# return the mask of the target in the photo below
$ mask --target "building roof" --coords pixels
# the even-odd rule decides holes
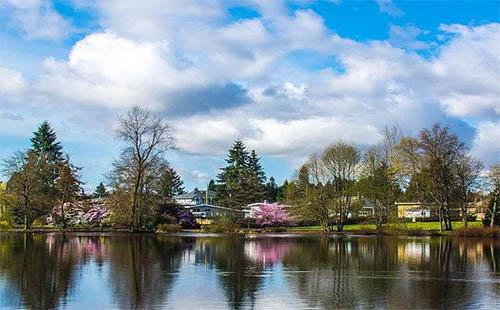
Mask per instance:
[[[201,204],[199,205],[188,206],[184,207],[187,209],[198,208],[209,207],[211,208],[224,210],[238,212],[245,212],[242,210],[240,210],[226,207],[214,205],[208,204]]]
[[[213,191],[197,190],[196,189],[192,191],[184,194],[176,195],[172,198],[177,199],[191,199],[197,196],[200,196],[204,198],[206,196],[211,199],[215,197],[215,192]]]

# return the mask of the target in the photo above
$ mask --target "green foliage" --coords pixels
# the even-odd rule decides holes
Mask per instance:
[[[61,143],[57,141],[56,133],[53,130],[48,122],[44,121],[38,128],[37,131],[33,132],[34,136],[31,140],[32,146],[31,151],[35,152],[38,155],[42,155],[48,158],[49,161],[56,162],[63,160],[63,155]]]
[[[223,215],[216,218],[215,218],[213,222],[209,225],[204,226],[203,229],[209,232],[218,233],[235,233],[239,231],[240,228],[241,230],[241,225],[233,218],[227,215]]]
[[[260,164],[260,160],[254,150],[249,154],[243,141],[237,140],[228,152],[228,156],[226,160],[227,165],[217,177],[216,196],[217,202],[223,206],[240,208],[250,203],[258,202],[264,200],[266,196],[265,179],[265,174]]]
[[[171,201],[174,196],[179,195],[185,193],[184,187],[183,186],[183,182],[181,178],[175,170],[167,163],[162,169],[159,181],[159,195],[164,198]]]
[[[266,184],[266,200],[269,202],[277,202],[278,200],[278,194],[280,189],[276,183],[274,177],[270,177],[269,181]]]
[[[7,184],[7,190],[13,197],[13,206],[11,210],[13,216],[16,222],[24,224],[25,229],[30,228],[34,220],[44,214],[48,214],[56,202],[57,196],[57,192],[54,186],[53,172],[55,171],[55,165],[46,159],[45,155],[39,155],[34,152],[28,152],[27,154],[21,153],[17,153],[6,161],[5,165],[10,178]]]
[[[98,186],[96,188],[93,194],[92,193],[92,197],[97,198],[103,198],[108,196],[109,194],[106,189],[105,184],[104,186],[103,182],[100,182]]]

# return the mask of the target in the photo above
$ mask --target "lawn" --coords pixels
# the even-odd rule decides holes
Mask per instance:
[[[439,230],[440,226],[439,222],[414,222],[410,223],[406,223],[406,229],[403,223],[399,224],[390,224],[388,228],[394,228],[414,230]],[[375,224],[353,224],[351,225],[345,225],[344,228],[345,231],[370,230],[376,229]],[[321,231],[321,226],[304,226],[302,227],[291,227],[287,229],[290,231]],[[463,222],[453,222],[452,225],[454,230],[456,229],[463,228]],[[482,223],[479,221],[474,222],[469,222],[469,227],[482,227]]]

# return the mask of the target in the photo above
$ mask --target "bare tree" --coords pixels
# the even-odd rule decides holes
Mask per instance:
[[[467,217],[468,211],[468,206],[472,199],[473,194],[479,189],[481,185],[480,180],[481,182],[480,174],[484,167],[480,161],[475,159],[468,155],[457,159],[456,168],[457,194],[459,199],[463,223],[466,228],[468,225]]]
[[[378,144],[368,149],[364,155],[361,173],[361,178],[358,184],[359,189],[363,196],[368,199],[373,206],[374,210],[374,219],[377,229],[381,230],[384,224],[386,224],[394,213],[395,202],[400,193],[399,187],[397,183],[398,177],[397,152],[397,146],[400,142],[401,136],[401,132],[397,126],[386,127],[384,131],[384,139]]]
[[[171,127],[166,121],[147,110],[138,107],[134,107],[124,116],[119,121],[119,125],[115,132],[117,138],[121,140],[125,145],[122,151],[120,158],[114,162],[113,179],[121,184],[127,184],[126,187],[129,187],[131,198],[131,226],[132,230],[138,229],[139,219],[138,213],[140,198],[144,191],[145,187],[145,180],[151,176],[151,171],[156,163],[164,158],[165,152],[174,147],[175,143]]]
[[[419,145],[422,153],[423,165],[423,170],[427,171],[427,177],[428,192],[438,209],[441,225],[447,230],[452,230],[451,212],[456,199],[456,189],[457,185],[456,178],[456,166],[460,159],[466,156],[467,149],[464,143],[460,142],[455,134],[451,133],[448,127],[442,127],[437,123],[430,128],[421,130],[419,137]]]
[[[325,149],[322,155],[321,160],[324,172],[329,181],[328,185],[332,187],[334,199],[333,200],[333,209],[335,214],[337,230],[341,231],[349,214],[352,210],[352,198],[354,194],[353,189],[355,185],[356,172],[357,166],[360,160],[360,155],[356,146],[348,144],[338,141]]]
[[[498,220],[497,218],[499,209],[500,199],[500,165],[499,163],[491,165],[488,177],[489,184],[492,188],[490,195],[491,196],[488,208],[488,212],[489,212],[491,216],[490,223],[490,227],[493,227]]]

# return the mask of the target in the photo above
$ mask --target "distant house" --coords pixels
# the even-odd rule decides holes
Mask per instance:
[[[200,205],[185,206],[185,208],[189,210],[193,215],[199,224],[210,224],[215,217],[224,215],[238,217],[242,217],[246,214],[241,210],[240,210],[219,206],[208,204],[198,204]]]
[[[173,198],[174,202],[185,207],[197,206],[198,205],[207,204],[211,205],[214,204],[215,196],[215,192],[195,189],[188,193],[174,196]]]
[[[406,218],[413,219],[414,221],[418,218],[432,218],[432,207],[430,204],[419,202],[396,202],[395,204],[397,208],[398,216],[400,218]]]
[[[364,218],[373,216],[375,211],[374,205],[372,201],[368,199],[362,199],[361,206],[357,213],[358,217],[360,217]]]

